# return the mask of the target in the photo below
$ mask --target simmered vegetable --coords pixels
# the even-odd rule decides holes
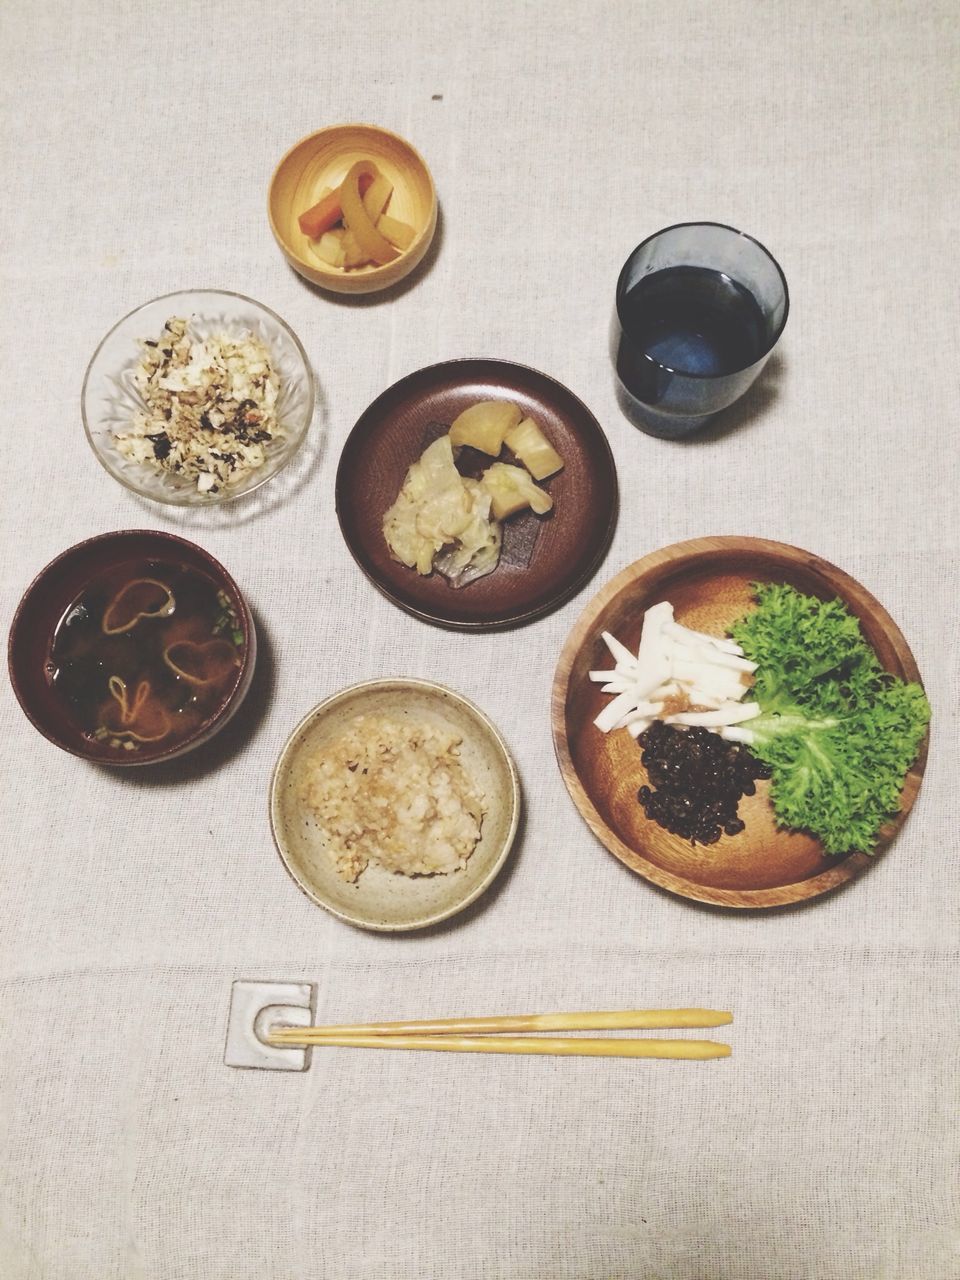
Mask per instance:
[[[345,260],[345,251],[342,236],[333,231],[326,231],[312,247],[316,255],[323,261],[329,265],[337,267],[343,267]]]
[[[521,468],[497,461],[483,473],[482,484],[491,496],[493,514],[499,521],[523,509],[530,508],[538,514],[544,514],[552,509],[553,502],[549,495],[535,484],[528,473]]]
[[[413,227],[385,213],[393,193],[393,183],[368,160],[354,165],[343,182],[336,189],[324,191],[319,201],[298,218],[300,228],[310,239],[310,249],[317,259],[327,265],[347,269],[363,266],[373,262],[379,265],[398,257],[398,251],[408,249],[416,236]],[[344,210],[344,190],[349,182],[352,186],[346,200],[353,217]]]
[[[407,249],[413,241],[415,233],[413,228],[407,224],[383,212],[377,222],[377,226],[384,236],[400,249]]]
[[[384,211],[392,195],[393,187],[385,175],[378,172],[365,192],[361,186],[364,207],[371,221],[376,224]]]
[[[399,253],[379,231],[364,205],[359,186],[362,176],[367,175],[374,180],[380,175],[371,161],[362,160],[355,163],[348,172],[340,189],[340,195],[343,219],[348,231],[352,232],[368,259],[382,265],[396,258]]]
[[[465,558],[458,558],[452,567],[458,576],[468,569],[475,556],[491,554],[487,550],[494,542],[499,556],[499,531],[490,529],[490,496],[475,482],[467,482],[456,471],[449,437],[445,436],[432,443],[409,469],[397,499],[384,516],[383,529],[388,546],[396,558],[422,575],[431,573],[437,554],[452,545],[467,552]]]
[[[536,480],[543,480],[563,468],[563,460],[547,439],[540,427],[533,418],[526,417],[505,433],[504,442],[522,463]]]
[[[467,408],[453,422],[450,429],[451,443],[455,446],[469,446],[494,457],[498,456],[502,447],[505,434],[521,420],[521,411],[516,405],[506,401],[481,401]]]
[[[299,216],[298,221],[301,231],[311,239],[317,239],[325,232],[333,228],[342,218],[341,196],[341,187],[336,188],[324,194],[316,204]],[[374,181],[372,176],[365,174],[360,180],[360,192],[366,191]]]

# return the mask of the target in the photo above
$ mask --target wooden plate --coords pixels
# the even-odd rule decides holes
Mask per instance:
[[[301,890],[314,902],[354,926],[382,932],[408,931],[433,925],[464,909],[489,887],[505,863],[517,830],[521,803],[518,775],[506,744],[493,723],[473,703],[441,685],[414,679],[380,679],[349,687],[320,703],[296,727],[281,753],[271,782],[270,809],[273,838],[286,868]],[[385,716],[393,720],[426,722],[459,734],[462,765],[484,795],[486,808],[479,842],[462,869],[444,875],[404,876],[369,865],[353,884],[338,876],[318,827],[300,799],[303,774],[313,753],[343,732],[360,715]]]
[[[870,864],[870,856],[857,852],[839,860],[825,855],[818,842],[809,834],[778,830],[766,794],[770,784],[759,782],[756,796],[741,799],[739,814],[746,824],[744,832],[709,846],[694,846],[648,820],[637,800],[637,788],[647,781],[637,744],[625,733],[602,734],[592,721],[609,699],[587,677],[588,670],[612,665],[600,633],[606,629],[635,651],[646,607],[669,598],[680,623],[717,635],[754,605],[750,583],[775,580],[822,598],[839,597],[859,619],[863,633],[888,671],[906,680],[920,682],[918,668],[903,636],[881,605],[846,573],[812,554],[777,542],[738,537],[709,537],[677,544],[651,554],[622,571],[593,599],[576,624],[562,652],[553,686],[552,719],[555,748],[566,786],[585,820],[604,845],[630,868],[659,886],[690,899],[740,908],[776,907],[819,895],[846,882]],[[916,798],[925,764],[927,739],[905,781],[898,816],[879,833],[878,849],[891,840]]]
[[[611,540],[618,508],[618,486],[612,453],[600,425],[582,402],[553,378],[521,365],[490,359],[461,359],[427,367],[405,377],[382,393],[359,418],[342,451],[336,483],[336,507],[344,539],[363,571],[381,591],[402,608],[428,622],[457,629],[485,629],[525,623],[553,609],[578,590],[596,570]],[[542,483],[556,504],[545,518],[526,512],[505,521],[502,557],[496,571],[462,588],[452,588],[438,572],[424,577],[392,559],[382,533],[382,519],[402,486],[408,468],[461,411],[479,400],[508,399],[535,418],[565,461],[563,470]]]

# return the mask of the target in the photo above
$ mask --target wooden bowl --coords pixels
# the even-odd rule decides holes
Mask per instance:
[[[446,627],[468,630],[492,629],[526,623],[560,605],[590,580],[609,546],[618,511],[617,476],[611,450],[600,425],[583,402],[551,377],[521,365],[493,359],[461,359],[430,366],[407,376],[383,392],[361,415],[342,450],[336,481],[336,509],[345,541],[364,573],[391,601],[423,620]],[[541,483],[556,505],[545,518],[526,511],[505,521],[500,563],[494,572],[462,588],[451,587],[438,571],[424,577],[392,558],[382,532],[383,515],[396,499],[409,467],[468,405],[487,399],[508,399],[537,420],[565,462],[562,470]],[[481,467],[493,460],[476,455]]]
[[[904,680],[920,682],[918,668],[903,636],[881,605],[846,573],[812,554],[777,542],[738,537],[711,537],[677,544],[656,552],[628,567],[603,588],[580,617],[562,650],[553,685],[552,721],[555,750],[566,785],[584,819],[608,850],[639,875],[681,896],[730,907],[755,908],[785,905],[822,894],[851,879],[869,865],[871,857],[864,853],[829,858],[810,834],[778,830],[767,796],[769,782],[759,782],[756,796],[741,799],[739,813],[746,824],[744,832],[708,846],[694,846],[648,819],[637,800],[637,788],[648,781],[637,744],[626,732],[601,733],[592,721],[609,699],[588,678],[587,671],[611,665],[600,632],[608,630],[635,652],[645,608],[667,598],[673,603],[678,622],[718,636],[754,605],[751,583],[776,580],[823,599],[839,597],[856,618],[885,669]],[[888,843],[903,822],[916,797],[926,761],[927,739],[905,780],[898,816],[881,830],[877,849]]]
[[[516,769],[503,739],[491,721],[470,701],[436,683],[412,679],[379,679],[346,688],[318,705],[296,727],[277,761],[270,789],[271,825],[276,846],[291,877],[312,901],[350,924],[375,931],[410,931],[437,923],[464,909],[487,889],[504,865],[516,834],[520,810],[520,790]],[[460,750],[463,765],[484,794],[487,810],[482,821],[481,838],[464,868],[449,874],[409,877],[369,865],[354,884],[340,878],[326,850],[320,832],[299,798],[304,765],[313,752],[349,727],[358,715],[382,715],[391,719],[425,721],[456,732],[462,739]]]
[[[8,665],[11,684],[25,714],[41,734],[63,750],[96,763],[120,767],[141,766],[178,757],[207,741],[234,716],[250,688],[256,661],[256,635],[253,619],[239,588],[221,564],[199,546],[168,533],[149,530],[127,530],[100,535],[75,545],[47,565],[29,585],[16,611],[9,634]],[[195,732],[164,749],[163,740],[156,744],[143,743],[138,751],[118,751],[86,735],[51,680],[51,646],[56,628],[70,606],[93,580],[136,560],[185,565],[204,574],[229,597],[243,633],[242,661],[234,683]]]
[[[438,204],[433,181],[424,159],[413,146],[397,135],[377,126],[365,124],[344,124],[327,127],[301,139],[283,157],[270,180],[268,211],[272,232],[288,262],[302,277],[325,289],[344,294],[365,294],[385,289],[404,279],[417,267],[429,249],[436,229]],[[309,240],[299,228],[298,217],[317,202],[324,188],[338,187],[354,162],[370,159],[394,186],[388,213],[413,227],[416,235],[410,246],[389,263],[344,270],[323,264],[312,252]]]

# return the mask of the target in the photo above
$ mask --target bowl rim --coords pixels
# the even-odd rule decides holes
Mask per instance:
[[[276,241],[284,254],[311,271],[331,281],[344,280],[344,274],[340,269],[306,258],[296,250],[277,225],[273,213],[273,192],[280,171],[294,153],[303,145],[326,134],[348,129],[365,129],[392,139],[410,152],[420,166],[429,186],[431,214],[424,226],[419,229],[410,245],[401,251],[396,259],[351,274],[353,278],[371,282],[368,292],[372,292],[377,281],[388,275],[384,288],[397,282],[395,274],[399,264],[422,247],[425,239],[431,240],[436,230],[436,215],[438,200],[435,183],[430,169],[420,150],[405,137],[383,126],[363,121],[348,121],[325,126],[304,135],[286,150],[274,168],[267,190],[267,211],[270,227]]]
[[[189,288],[176,290],[146,300],[123,315],[106,331],[96,346],[87,364],[82,383],[80,397],[81,416],[85,435],[96,460],[111,477],[129,491],[142,498],[166,506],[201,509],[245,498],[281,473],[298,453],[312,425],[316,408],[316,380],[304,346],[290,325],[272,308],[248,295],[236,291],[212,288]],[[271,472],[258,478],[246,488],[239,491],[222,491],[199,502],[192,496],[158,496],[129,481],[119,470],[112,467],[94,439],[87,413],[87,394],[94,363],[107,342],[119,328],[140,312],[157,303],[184,296],[189,294],[237,299],[269,315],[286,333],[292,341],[300,357],[306,378],[308,403],[304,425],[294,445]]]
[[[94,535],[68,547],[42,567],[35,575],[22,594],[10,624],[7,643],[7,662],[8,678],[18,703],[33,727],[48,741],[61,750],[89,763],[110,768],[140,768],[169,761],[184,754],[222,725],[225,714],[232,709],[238,690],[244,698],[256,661],[256,629],[249,606],[237,583],[223,565],[206,549],[176,534],[161,530],[130,528]],[[47,575],[70,557],[95,545],[130,536],[159,538],[163,543],[187,547],[200,554],[202,560],[210,566],[212,575],[223,584],[237,602],[244,638],[244,650],[237,682],[218,704],[216,710],[200,724],[194,732],[162,752],[138,758],[135,752],[126,753],[115,760],[96,757],[63,742],[51,735],[24,700],[14,669],[14,641],[24,611],[35,590],[42,585]]]
[[[551,687],[551,727],[555,753],[563,782],[581,817],[603,846],[636,875],[682,898],[719,907],[745,910],[795,906],[839,887],[874,863],[876,854],[889,844],[910,813],[921,785],[929,747],[929,726],[903,784],[899,813],[884,826],[890,830],[878,837],[872,853],[853,852],[817,875],[784,885],[753,889],[729,889],[705,885],[661,868],[620,839],[599,812],[581,780],[568,741],[566,707],[573,661],[596,627],[599,616],[624,588],[655,569],[691,557],[707,559],[726,550],[778,555],[822,574],[841,597],[853,592],[871,606],[903,669],[905,679],[923,684],[918,667],[904,635],[881,603],[849,574],[822,557],[790,544],[770,539],[736,535],[716,535],[685,540],[664,546],[626,565],[595,594],[578,616],[560,651]]]
[[[286,871],[297,886],[310,901],[351,926],[378,933],[408,933],[428,928],[454,916],[476,901],[490,886],[502,869],[515,842],[522,805],[522,794],[517,766],[502,734],[488,715],[474,702],[458,692],[438,682],[415,677],[378,677],[348,685],[323,699],[302,717],[287,737],[274,765],[268,789],[268,808],[271,832],[275,849]],[[496,858],[478,883],[458,902],[412,922],[396,924],[370,920],[344,912],[320,897],[292,866],[279,834],[280,794],[282,776],[286,773],[301,734],[335,705],[363,692],[389,688],[423,691],[441,695],[460,704],[479,721],[498,749],[506,765],[510,781],[509,799],[510,813],[508,829]]]
[[[729,224],[707,220],[694,220],[675,223],[661,228],[647,236],[630,252],[619,273],[615,293],[615,308],[618,322],[625,332],[622,304],[625,298],[629,267],[640,251],[657,239],[674,231],[695,228],[712,228],[725,231],[752,243],[773,264],[782,286],[784,302],[783,314],[773,336],[767,340],[762,352],[751,362],[721,375],[678,368],[667,364],[646,352],[642,352],[644,361],[653,367],[680,377],[706,381],[717,381],[721,378],[733,377],[767,360],[778,343],[785,329],[790,310],[790,294],[785,274],[777,258],[758,238]]]

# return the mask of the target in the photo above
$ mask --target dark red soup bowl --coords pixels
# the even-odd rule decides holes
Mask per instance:
[[[15,613],[9,636],[8,660],[11,683],[23,710],[38,731],[63,750],[101,764],[129,767],[173,759],[209,740],[235,714],[250,687],[256,660],[256,639],[253,619],[239,588],[221,564],[199,546],[168,533],[146,530],[127,530],[100,535],[73,546],[47,565],[28,587]]]

